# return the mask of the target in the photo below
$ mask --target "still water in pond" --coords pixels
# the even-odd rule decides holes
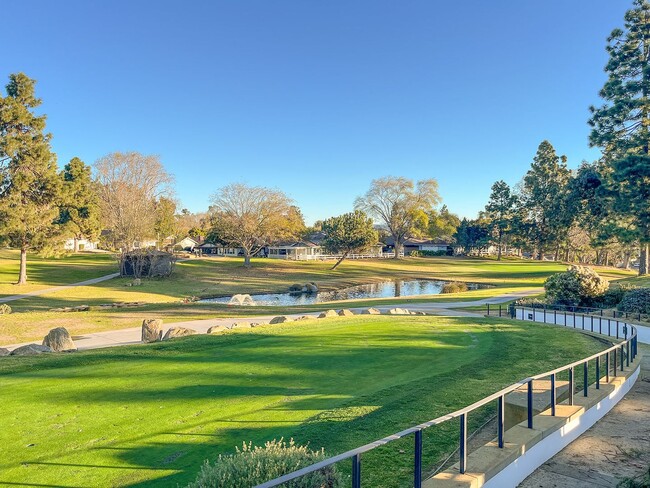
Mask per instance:
[[[255,305],[276,306],[308,305],[324,302],[357,299],[385,298],[390,297],[409,297],[421,295],[431,295],[440,293],[445,282],[428,280],[397,280],[356,286],[334,291],[322,291],[315,293],[290,293],[258,294],[250,295]],[[232,297],[221,297],[201,300],[205,302],[230,303]],[[477,289],[480,285],[468,284],[468,289]]]

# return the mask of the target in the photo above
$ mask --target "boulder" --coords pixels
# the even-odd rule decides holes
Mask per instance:
[[[0,315],[13,313],[12,312],[12,309],[8,304],[4,303],[2,304],[0,304]]]
[[[317,285],[315,283],[311,282],[312,283],[307,283],[305,286],[307,292],[310,293],[315,293],[319,291],[319,289]]]
[[[132,286],[141,286],[142,282],[140,278],[135,278],[132,282]]]
[[[279,316],[272,318],[269,323],[272,324],[278,324],[283,323],[290,322],[294,319],[292,319],[286,316]]]
[[[0,348],[0,357],[7,356],[9,356],[10,355],[10,351],[8,349],[4,348]]]
[[[353,316],[354,314],[351,310],[347,309],[343,309],[338,311],[338,315],[341,316]]]
[[[195,330],[187,328],[181,327],[170,327],[165,334],[161,340],[167,340],[175,338],[180,337],[188,336],[198,334]]]
[[[362,312],[363,314],[378,315],[382,313],[377,309],[375,308],[369,308]]]
[[[394,315],[407,315],[411,313],[407,310],[400,308],[394,308],[389,310],[388,310],[387,314]]]
[[[248,322],[240,322],[236,323],[233,323],[231,327],[232,328],[239,328],[243,329],[247,328],[251,328],[253,326]]]
[[[337,317],[338,315],[336,311],[334,310],[328,310],[323,312],[318,315],[318,318],[324,318]]]
[[[207,331],[207,334],[214,334],[223,333],[228,328],[222,325],[216,325],[218,326],[214,326],[210,327]]]
[[[159,319],[144,319],[142,325],[142,334],[141,338],[142,342],[147,343],[156,342],[162,340],[162,329],[163,321]]]
[[[25,356],[38,355],[44,353],[52,352],[49,347],[37,344],[27,344],[29,345],[22,346],[18,348],[13,350],[10,354],[12,356]]]
[[[289,291],[292,292],[302,292],[303,290],[303,285],[299,284],[293,284],[289,287]]]
[[[57,327],[57,328],[50,330],[43,340],[42,345],[46,346],[54,352],[75,351],[77,349],[68,331],[63,327]]]

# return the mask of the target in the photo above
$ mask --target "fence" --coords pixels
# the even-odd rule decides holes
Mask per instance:
[[[596,389],[600,389],[604,369],[606,383],[610,381],[610,374],[616,377],[618,372],[629,366],[637,355],[637,333],[634,325],[617,320],[615,327],[616,337],[620,342],[601,352],[553,370],[524,379],[507,387],[464,408],[362,446],[256,486],[255,488],[273,488],[342,461],[351,460],[352,466],[351,488],[361,488],[361,470],[362,454],[399,439],[413,436],[414,448],[414,457],[413,462],[414,472],[413,487],[418,488],[422,487],[422,478],[423,430],[459,418],[459,470],[462,475],[467,469],[468,415],[479,408],[495,401],[497,402],[497,441],[499,448],[503,448],[506,436],[505,425],[505,399],[506,395],[524,387],[527,393],[527,426],[532,430],[534,420],[533,397],[533,385],[536,380],[550,377],[550,401],[551,415],[555,417],[557,401],[556,378],[561,373],[568,372],[568,403],[573,406],[576,383],[575,368],[583,368],[583,395],[587,398],[589,390],[588,379],[590,362],[595,365]],[[567,326],[582,330],[590,330],[612,337],[612,321],[602,317],[572,312],[554,311],[553,315],[533,308],[509,307],[504,314],[505,307],[499,306],[498,313],[522,320],[528,320]],[[602,326],[609,323],[609,327]]]
[[[315,260],[337,260],[343,257],[343,255],[329,255],[325,254],[307,255],[302,255],[298,254],[298,255],[287,257],[290,259],[299,261],[308,260],[306,261]],[[372,258],[387,259],[395,257],[395,252],[389,252],[385,253],[371,253],[349,254],[345,259],[370,259]],[[400,251],[400,257],[404,257],[404,253]]]

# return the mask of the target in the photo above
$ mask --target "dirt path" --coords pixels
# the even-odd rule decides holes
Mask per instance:
[[[547,462],[519,485],[520,488],[588,488],[615,487],[622,478],[640,476],[650,468],[650,346],[639,344],[639,352],[643,354],[639,378],[630,392],[602,419],[576,440]]]

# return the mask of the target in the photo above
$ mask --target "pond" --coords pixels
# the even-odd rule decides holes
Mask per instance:
[[[419,280],[396,280],[364,285],[359,285],[333,291],[321,291],[314,293],[290,293],[254,294],[251,297],[255,305],[277,306],[310,305],[325,302],[358,299],[366,299],[396,297],[412,297],[422,295],[429,295],[440,294],[443,286],[447,282],[439,281],[417,279]],[[203,302],[224,303],[229,304],[232,297],[209,298],[201,300]],[[484,287],[487,285],[468,284],[468,288],[472,290]]]

